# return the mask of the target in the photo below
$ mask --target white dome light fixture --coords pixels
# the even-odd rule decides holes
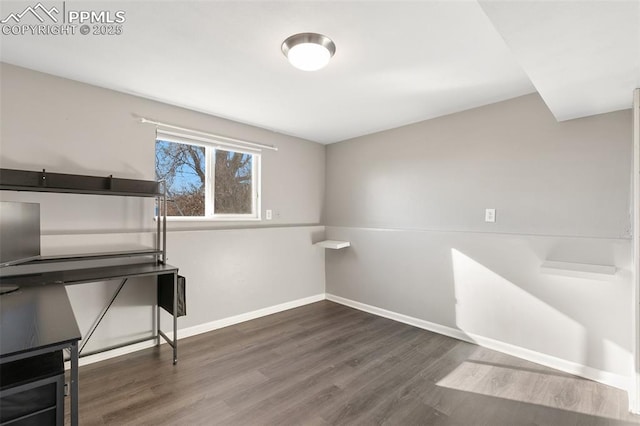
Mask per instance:
[[[336,50],[335,45],[332,40],[323,35],[315,33],[300,33],[288,37],[282,44],[281,48],[283,53],[294,67],[306,71],[316,71],[326,66]]]

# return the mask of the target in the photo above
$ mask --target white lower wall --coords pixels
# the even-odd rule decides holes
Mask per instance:
[[[267,314],[263,310],[279,306],[283,309],[291,302],[308,300],[324,293],[325,284],[324,267],[324,249],[311,245],[324,231],[324,226],[296,227],[184,231],[168,232],[168,262],[179,267],[179,273],[187,278],[187,316],[178,319],[178,330],[205,331],[221,327],[220,322],[252,312]],[[85,348],[88,352],[138,338],[151,336],[154,322],[155,282],[153,278],[142,278],[129,281]],[[66,286],[83,337],[118,286],[118,281]],[[133,244],[137,240],[142,242],[151,235],[127,234],[84,235],[47,235],[43,240],[43,252],[47,254],[52,246],[59,250],[66,241],[67,249],[92,239],[96,248],[101,245],[107,246],[117,242],[121,245]],[[163,330],[170,331],[170,315],[162,315]]]
[[[324,263],[324,250],[312,245],[314,238],[324,232],[324,226],[296,227],[185,231],[168,233],[168,262],[179,266],[181,275],[186,276],[188,281],[188,314],[180,323],[180,328],[192,326],[323,293],[325,286]]]
[[[593,368],[545,354],[486,337],[462,331],[457,328],[449,327],[412,317],[330,294],[325,294],[326,299],[338,303],[380,316],[457,339],[475,344],[533,362],[563,371],[622,389],[627,390],[633,385],[630,377]]]
[[[632,347],[632,325],[630,240],[623,239],[572,238],[480,233],[326,227],[326,235],[328,239],[351,241],[351,248],[327,251],[326,260],[327,293],[347,301],[373,307],[417,321],[414,325],[431,324],[427,328],[504,351],[626,389],[633,370]],[[619,269],[616,275],[597,279],[545,274],[540,267],[545,260],[613,265]]]
[[[233,325],[302,306],[327,299],[324,293],[323,293],[263,308],[253,311],[185,328],[178,329],[178,339],[182,339]],[[155,346],[156,344],[155,339],[139,343],[129,345],[119,348],[86,356],[80,359],[79,365],[85,365],[111,358]],[[166,331],[166,335],[170,339],[174,336],[172,331]],[[70,363],[68,360],[65,364],[65,369],[70,369]],[[160,337],[160,343],[165,344],[164,340]]]
[[[330,300],[536,362],[624,389],[630,389],[633,369],[631,331],[633,314],[630,299],[630,241],[622,239],[570,238],[474,233],[328,227],[310,226],[274,228],[185,231],[169,232],[169,262],[180,266],[180,273],[187,277],[188,316],[178,319],[178,336],[183,338],[324,299],[326,270],[326,297]],[[155,299],[153,280],[145,279],[129,283],[88,346],[89,351],[137,337],[150,336],[153,324],[152,306]],[[82,331],[87,330],[117,284],[112,282],[69,286],[68,291]],[[570,262],[615,265],[618,269],[616,275],[590,278],[545,274],[540,266],[547,259]],[[327,238],[350,241],[351,247],[340,250],[326,250],[311,244],[325,233]],[[149,236],[104,234],[92,238],[104,244],[127,240],[143,242]],[[88,236],[46,236],[44,242],[60,248],[63,240],[71,247]],[[151,346],[150,342],[83,359],[83,364]],[[164,329],[169,330],[169,316],[163,316]]]

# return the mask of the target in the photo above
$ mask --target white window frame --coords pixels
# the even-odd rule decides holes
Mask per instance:
[[[199,146],[205,148],[205,216],[167,216],[167,220],[174,221],[261,221],[261,154],[260,150],[230,146],[225,142],[212,139],[206,139],[191,135],[183,137],[158,132],[155,141],[164,141]],[[215,214],[215,157],[218,150],[230,152],[235,152],[243,154],[252,155],[252,213],[246,214]]]

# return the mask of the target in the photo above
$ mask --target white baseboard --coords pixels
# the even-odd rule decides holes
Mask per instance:
[[[465,332],[459,329],[441,325],[362,303],[327,293],[325,299],[373,314],[464,341],[468,342],[533,362],[571,374],[582,377],[627,391],[632,390],[632,381],[629,377],[590,367],[542,353],[493,339]]]
[[[204,333],[258,318],[295,308],[320,301],[325,300],[325,294],[321,293],[316,295],[272,306],[226,318],[178,330],[178,339],[184,338]],[[166,333],[168,337],[172,338],[172,333]]]
[[[408,316],[381,308],[355,301],[331,294],[327,293],[325,299],[350,307],[373,314],[400,322],[420,328],[465,341],[471,341],[465,333],[460,330]]]
[[[628,392],[629,406],[629,411],[634,414],[640,415],[640,402],[638,398],[638,395],[636,386],[633,386],[633,379],[630,382],[630,387]]]
[[[128,345],[124,347],[110,350],[103,352],[85,356],[79,359],[79,366],[87,365],[119,356],[124,355],[155,346],[154,340],[150,340],[144,342]],[[65,361],[65,369],[70,370],[70,361]],[[161,342],[165,343],[161,337]]]
[[[592,380],[627,391],[631,391],[633,383],[629,377],[586,366],[576,363],[493,339],[465,332],[459,329],[446,326],[398,313],[331,294],[320,293],[316,295],[284,303],[194,326],[178,330],[178,339],[182,339],[291,309],[320,301],[325,299],[366,312],[464,341],[472,343],[565,372]],[[81,358],[79,364],[86,365],[155,346],[154,341],[148,341]],[[172,333],[168,331],[167,336],[172,339]],[[65,368],[70,368],[67,361]],[[165,343],[162,338],[160,343]]]
[[[484,347],[533,362],[571,374],[601,383],[610,386],[615,387],[628,392],[631,387],[631,381],[629,377],[583,365],[547,354],[478,335],[472,333],[468,333],[472,342]]]
[[[302,306],[320,301],[325,299],[325,294],[321,293],[316,295],[264,308],[249,312],[178,330],[178,339],[182,339],[251,320]],[[81,366],[90,364],[112,358],[155,346],[155,342],[152,340],[139,343],[80,358],[79,365]],[[173,332],[165,332],[168,338],[173,338]],[[68,361],[65,364],[65,369],[71,368]],[[160,342],[166,343],[161,337]]]

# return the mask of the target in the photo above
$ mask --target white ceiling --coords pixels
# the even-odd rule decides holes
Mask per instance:
[[[121,36],[0,36],[1,61],[56,75],[197,110],[322,143],[330,143],[539,91],[556,117],[561,120],[631,107],[632,89],[640,86],[640,0],[595,2],[443,1],[340,1],[225,1],[196,2],[192,1],[66,2],[77,9],[126,11],[126,19]],[[311,73],[292,68],[279,50],[283,39],[297,32],[319,32],[333,38],[338,50],[326,69]],[[26,2],[1,2],[0,17],[24,9]]]
[[[640,0],[622,1],[488,1],[480,0],[482,7],[517,59],[556,118],[561,121],[601,113],[630,108],[632,101],[632,90],[640,87]]]

